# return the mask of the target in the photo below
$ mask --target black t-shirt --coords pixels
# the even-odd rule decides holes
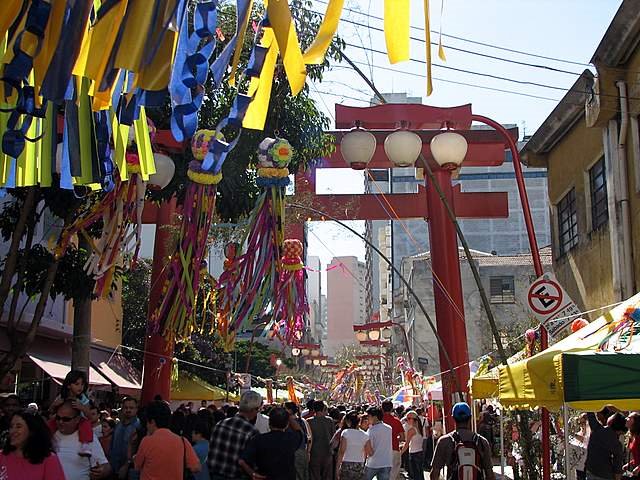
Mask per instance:
[[[247,445],[242,455],[242,459],[254,468],[258,473],[266,476],[268,480],[295,480],[294,455],[302,440],[301,432],[295,431],[272,431],[267,433],[258,435],[252,438]]]

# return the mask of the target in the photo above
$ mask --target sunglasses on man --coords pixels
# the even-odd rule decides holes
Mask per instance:
[[[75,419],[79,417],[77,416],[69,417],[56,415],[55,419],[59,422],[64,422],[64,423],[73,421]]]

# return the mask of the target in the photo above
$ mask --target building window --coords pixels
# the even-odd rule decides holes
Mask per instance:
[[[560,256],[565,254],[578,244],[578,235],[577,216],[575,196],[575,189],[573,188],[557,203],[558,227],[559,249]]]
[[[608,208],[605,164],[604,157],[597,161],[589,171],[589,178],[591,202],[592,229],[595,230],[608,222]]]
[[[515,303],[515,299],[514,276],[502,276],[500,277],[490,277],[490,297],[491,303]]]

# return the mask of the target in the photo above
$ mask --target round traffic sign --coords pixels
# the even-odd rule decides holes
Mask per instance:
[[[559,284],[555,281],[543,278],[535,282],[530,286],[528,294],[528,302],[531,309],[539,315],[548,315],[552,313],[561,306],[563,297],[563,291]]]

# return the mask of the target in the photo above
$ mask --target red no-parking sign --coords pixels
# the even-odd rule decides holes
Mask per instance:
[[[573,301],[566,293],[553,274],[547,273],[534,281],[529,288],[527,298],[528,306],[531,312],[540,322],[546,328],[549,335],[554,336],[570,324],[574,318],[581,313]]]

